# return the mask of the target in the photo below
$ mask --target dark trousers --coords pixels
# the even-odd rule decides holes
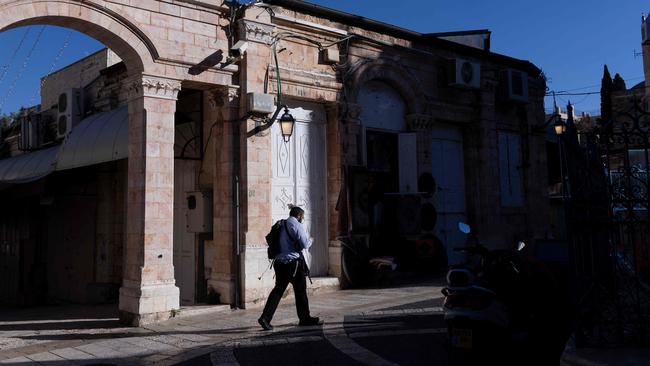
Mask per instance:
[[[275,272],[275,285],[268,298],[261,317],[269,322],[271,321],[279,303],[289,283],[291,283],[294,291],[297,314],[300,320],[306,320],[310,318],[310,314],[306,288],[306,274],[299,261],[295,261],[285,264],[275,260],[273,267]]]

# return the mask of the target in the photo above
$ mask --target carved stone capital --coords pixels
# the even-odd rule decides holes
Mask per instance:
[[[248,41],[261,43],[269,45],[272,43],[273,34],[275,30],[275,26],[267,24],[261,23],[246,19],[241,19],[237,21],[237,30],[239,39]]]
[[[440,103],[438,102],[431,102],[431,101],[424,104],[424,114],[429,115],[436,115],[442,107]]]
[[[128,94],[129,99],[134,99],[140,97],[148,97],[172,100],[177,100],[178,93],[181,88],[181,82],[178,80],[161,77],[145,75],[138,75],[124,80]]]
[[[420,114],[411,114],[406,116],[407,127],[412,130],[425,130],[431,128],[434,120],[432,116],[428,115]]]
[[[338,109],[342,120],[346,123],[360,123],[360,116],[362,109],[359,104],[349,103],[339,103],[339,107]]]
[[[239,88],[232,86],[221,86],[208,91],[208,100],[211,108],[215,110],[231,105],[239,98]]]

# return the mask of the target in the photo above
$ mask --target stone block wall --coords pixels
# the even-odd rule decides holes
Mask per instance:
[[[41,100],[42,110],[47,110],[58,104],[59,94],[71,88],[84,88],[99,76],[100,71],[121,61],[121,59],[112,51],[108,49],[103,49],[74,63],[41,78]]]

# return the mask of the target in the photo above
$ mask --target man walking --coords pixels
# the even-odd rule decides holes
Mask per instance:
[[[308,273],[308,268],[301,251],[310,248],[312,241],[307,235],[302,223],[304,219],[304,210],[294,205],[290,211],[288,219],[284,221],[279,237],[280,251],[273,263],[276,281],[275,285],[268,298],[262,314],[258,321],[264,330],[272,330],[271,321],[283,294],[290,282],[294,290],[297,314],[299,318],[299,325],[304,326],[317,325],[321,323],[318,317],[311,317],[309,307],[306,289],[306,277]]]

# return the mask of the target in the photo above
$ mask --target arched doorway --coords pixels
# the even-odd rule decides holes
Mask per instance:
[[[128,107],[128,166],[126,194],[126,232],[123,251],[122,285],[119,292],[120,317],[125,321],[135,325],[170,317],[172,310],[179,308],[179,292],[175,284],[172,260],[173,227],[174,115],[180,82],[163,76],[164,68],[155,62],[158,57],[156,46],[138,27],[138,23],[130,19],[126,9],[110,6],[101,1],[85,2],[67,0],[45,1],[20,0],[16,1],[0,1],[0,31],[25,25],[56,25],[74,29],[98,40],[118,54],[125,64],[129,77],[120,82],[127,92],[125,97]]]
[[[416,135],[408,130],[406,119],[408,106],[401,94],[388,84],[380,80],[370,80],[362,85],[357,95],[357,100],[361,110],[359,119],[363,128],[363,160],[365,164],[364,176],[367,181],[364,188],[366,192],[368,225],[367,226],[369,253],[371,257],[391,256],[397,263],[404,264],[411,260],[412,254],[403,243],[408,235],[414,234],[417,224],[416,215],[419,210],[420,198],[417,194],[417,164]]]

